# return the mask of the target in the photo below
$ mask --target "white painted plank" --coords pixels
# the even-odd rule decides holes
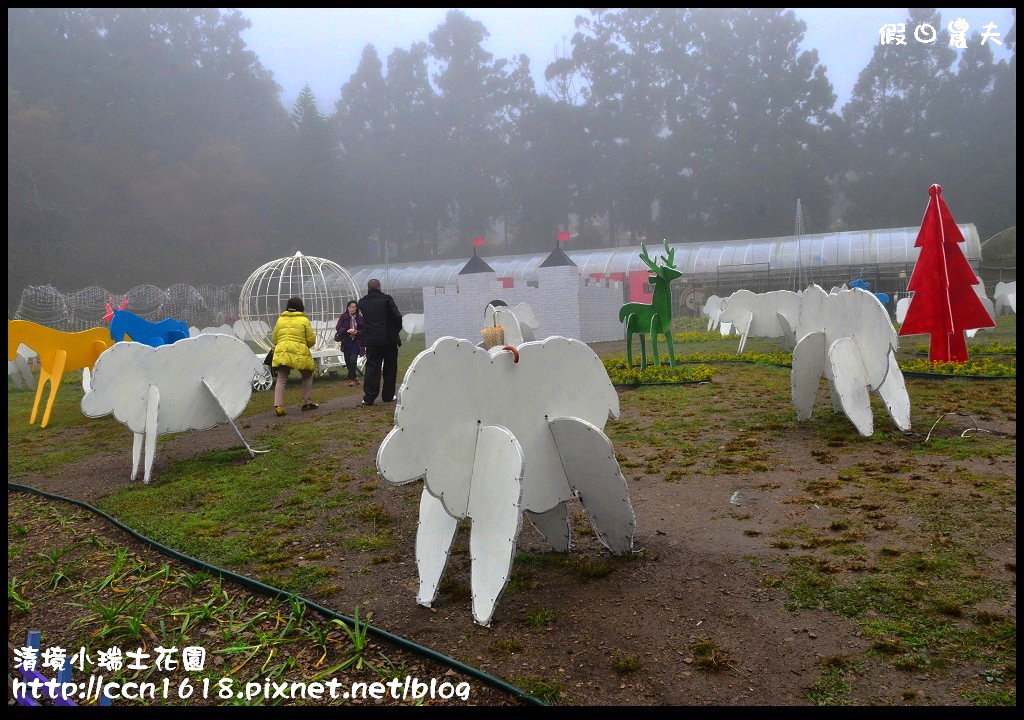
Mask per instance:
[[[623,554],[632,550],[635,521],[635,515],[631,504],[627,485],[616,460],[611,442],[599,428],[581,419],[572,417],[551,418],[549,426],[556,445],[570,486],[580,499],[599,539],[614,554]]]

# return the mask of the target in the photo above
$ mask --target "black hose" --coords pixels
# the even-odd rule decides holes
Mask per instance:
[[[980,375],[970,375],[964,374],[960,375],[952,374],[928,373],[919,372],[903,371],[904,377],[939,380],[953,380],[957,379],[976,380],[1017,380],[1015,375],[998,376]]]
[[[355,628],[355,620],[324,607],[310,600],[281,590],[247,577],[188,556],[141,534],[101,510],[82,501],[46,492],[33,487],[8,482],[8,489],[36,495],[49,499],[65,502],[81,507],[101,517],[142,543],[164,554],[216,576],[226,577],[256,592],[278,598],[295,598],[310,608],[330,618],[340,620],[350,627]],[[516,687],[479,669],[465,664],[436,651],[371,625],[362,625],[376,637],[386,640],[414,653],[449,666],[461,673],[482,681],[528,704],[546,706],[544,702]]]
[[[643,387],[652,386],[681,385],[710,384],[712,380],[690,380],[686,381],[678,381],[674,382],[670,381],[648,382],[628,383],[613,383],[613,387],[620,388],[625,388],[638,389]]]

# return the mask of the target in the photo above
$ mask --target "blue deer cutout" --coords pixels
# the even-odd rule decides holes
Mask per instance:
[[[179,340],[189,337],[189,330],[186,323],[169,318],[155,323],[146,320],[127,310],[113,309],[113,316],[110,321],[110,332],[112,339],[116,342],[129,340],[155,347],[173,343]]]

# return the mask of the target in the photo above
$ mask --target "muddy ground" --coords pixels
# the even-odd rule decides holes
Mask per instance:
[[[798,425],[788,401],[788,370],[758,365],[720,365],[711,384],[619,390],[623,415],[606,426],[628,484],[637,519],[634,555],[614,558],[596,540],[579,505],[575,506],[570,556],[555,555],[528,522],[523,524],[513,576],[488,629],[474,625],[470,609],[467,528],[461,529],[438,601],[429,609],[415,605],[417,579],[414,552],[420,482],[393,488],[375,476],[375,453],[393,423],[394,406],[356,407],[362,392],[335,378],[316,381],[320,410],[273,417],[268,392],[255,395],[240,428],[253,445],[296,455],[322,501],[290,504],[288,489],[265,512],[293,510],[296,521],[273,535],[290,558],[274,567],[247,559],[231,569],[270,581],[308,563],[302,555],[317,547],[318,581],[302,593],[339,612],[372,611],[375,625],[486,670],[555,703],[589,705],[969,704],[1015,700],[1015,509],[1016,449],[1015,382],[909,380],[914,428],[908,435],[898,432],[875,399],[876,437],[863,439],[842,416],[833,416],[823,387],[813,420]],[[130,433],[111,419],[85,420],[69,411],[66,423],[55,422],[47,441],[55,448],[93,438],[87,424],[106,423],[87,455],[38,470],[9,471],[9,480],[97,504],[116,516],[129,504]],[[152,489],[175,482],[174,469],[183,462],[227,451],[239,477],[257,473],[267,455],[248,460],[229,426],[160,440]],[[203,513],[201,497],[191,507],[167,506],[167,513]],[[622,342],[595,345],[598,354],[622,353]],[[937,636],[921,630],[931,618],[948,630]],[[940,414],[958,409],[972,414],[946,417],[923,442]],[[843,605],[855,588],[865,588],[856,607]],[[954,587],[966,583],[984,590],[957,596]],[[9,436],[9,452],[17,455],[24,441]],[[959,435],[976,423],[990,432]],[[998,687],[984,676],[998,669]]]

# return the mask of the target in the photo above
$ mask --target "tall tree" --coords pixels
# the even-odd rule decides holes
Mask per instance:
[[[9,262],[9,286],[48,281],[66,288],[92,283],[124,288],[143,282],[238,282],[240,255],[257,251],[273,218],[267,215],[265,174],[272,168],[288,119],[277,98],[279,88],[240,37],[249,22],[237,12],[212,9],[66,9],[28,8],[9,10],[9,211],[9,232],[18,262]],[[24,264],[21,248],[34,246],[43,259]]]
[[[591,140],[594,156],[594,181],[589,190],[589,206],[601,205],[607,216],[610,242],[615,243],[620,224],[628,230],[634,243],[651,228],[659,161],[663,147],[664,113],[664,66],[658,62],[661,50],[662,29],[668,10],[628,8],[615,10],[591,10],[591,18],[577,18],[577,32],[573,38],[573,61],[582,76],[585,107],[585,131]]]
[[[394,193],[392,233],[396,241],[397,258],[403,260],[421,259],[436,254],[439,228],[447,219],[447,194],[442,184],[437,182],[436,172],[444,153],[437,141],[440,134],[435,93],[431,85],[427,63],[428,46],[421,42],[412,45],[408,50],[395,48],[388,58],[386,84],[386,113],[392,133],[385,162],[393,177],[391,184]]]
[[[942,87],[936,103],[935,127],[941,140],[939,168],[945,196],[956,203],[959,217],[976,224],[983,240],[1015,223],[1016,189],[1015,55],[1008,61],[994,63],[991,43],[983,44],[981,34],[975,33],[961,52],[956,71]]]
[[[949,185],[943,176],[945,150],[942,123],[943,89],[949,85],[957,52],[949,46],[949,35],[939,12],[933,9],[911,9],[905,23],[907,34],[905,45],[880,44],[875,47],[871,59],[858,78],[849,102],[842,110],[849,136],[846,158],[850,173],[844,189],[849,205],[844,221],[851,228],[897,227],[915,225],[920,219],[919,197],[933,182]],[[917,42],[912,32],[926,25],[934,29],[936,40],[931,43]]]
[[[286,238],[289,245],[282,248],[281,253],[295,250],[332,256],[346,256],[348,248],[339,247],[336,209],[338,202],[340,175],[337,139],[328,119],[320,111],[311,88],[307,83],[301,90],[294,103],[290,116],[291,126],[288,138],[288,154],[283,164],[287,174],[286,180],[279,189],[280,197],[285,202],[278,206],[278,212],[289,219]]]
[[[343,195],[347,205],[353,209],[349,229],[355,245],[354,252],[371,252],[384,247],[379,244],[371,251],[364,243],[385,243],[390,239],[382,237],[388,217],[391,172],[387,165],[388,147],[392,137],[386,110],[386,86],[382,71],[383,65],[373,45],[367,45],[363,50],[359,65],[350,79],[342,88],[335,115],[344,161]]]
[[[685,168],[690,168],[695,204],[705,226],[705,238],[760,237],[791,234],[796,199],[801,199],[808,227],[822,230],[832,198],[829,189],[830,175],[839,171],[827,163],[828,136],[837,118],[830,111],[836,99],[815,51],[799,50],[807,26],[790,11],[748,8],[723,11],[695,11],[689,37],[693,38],[693,51],[685,53],[690,71],[685,95],[672,94],[685,102],[685,107],[673,106],[673,145],[678,137],[683,145],[675,157],[686,158]]]
[[[501,126],[508,117],[509,106],[515,104],[507,59],[495,60],[481,45],[489,35],[484,25],[455,9],[448,12],[442,24],[430,34],[430,53],[439,67],[433,78],[437,91],[437,107],[441,145],[443,149],[442,165],[438,168],[439,176],[450,190],[449,211],[451,223],[461,238],[482,234],[502,211],[499,180],[506,157]]]

